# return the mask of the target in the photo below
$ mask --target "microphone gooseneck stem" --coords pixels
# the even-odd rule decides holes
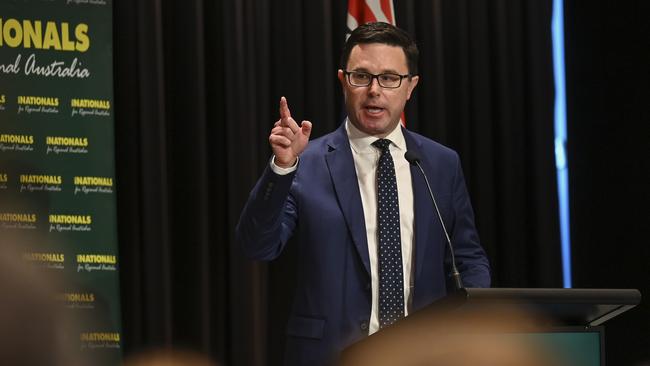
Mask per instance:
[[[454,284],[456,290],[460,290],[464,287],[462,281],[461,277],[456,265],[454,250],[448,233],[441,214],[429,183],[427,176],[424,171],[420,164],[419,159],[414,159],[414,162],[422,173],[432,201],[433,203],[442,228],[448,245],[451,258],[452,273],[451,274]]]

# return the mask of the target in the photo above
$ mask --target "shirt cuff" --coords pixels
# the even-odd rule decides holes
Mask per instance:
[[[292,166],[288,168],[284,168],[280,167],[275,164],[275,156],[272,156],[271,160],[270,161],[270,167],[273,172],[278,175],[286,175],[291,173],[295,171],[297,168],[299,160],[299,156],[296,160],[295,164]]]

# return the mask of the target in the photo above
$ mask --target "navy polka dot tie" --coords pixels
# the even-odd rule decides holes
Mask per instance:
[[[372,144],[382,151],[378,162],[377,171],[377,189],[378,199],[377,204],[379,270],[379,326],[383,328],[404,317],[404,300],[400,224],[398,194],[394,163],[389,148],[391,141],[387,139],[379,139]]]

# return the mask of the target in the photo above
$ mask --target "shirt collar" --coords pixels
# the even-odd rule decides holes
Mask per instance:
[[[346,118],[345,124],[346,130],[350,143],[352,149],[357,153],[377,152],[378,150],[372,146],[372,143],[379,139],[360,130],[350,122],[349,118]],[[400,122],[385,138],[390,140],[395,147],[400,150],[406,151],[406,144]]]

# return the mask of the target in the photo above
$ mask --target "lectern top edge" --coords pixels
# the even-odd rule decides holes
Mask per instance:
[[[465,298],[466,301],[506,301],[518,303],[553,303],[607,305],[638,305],[641,300],[641,293],[635,289],[576,289],[554,288],[464,288],[457,295]]]

